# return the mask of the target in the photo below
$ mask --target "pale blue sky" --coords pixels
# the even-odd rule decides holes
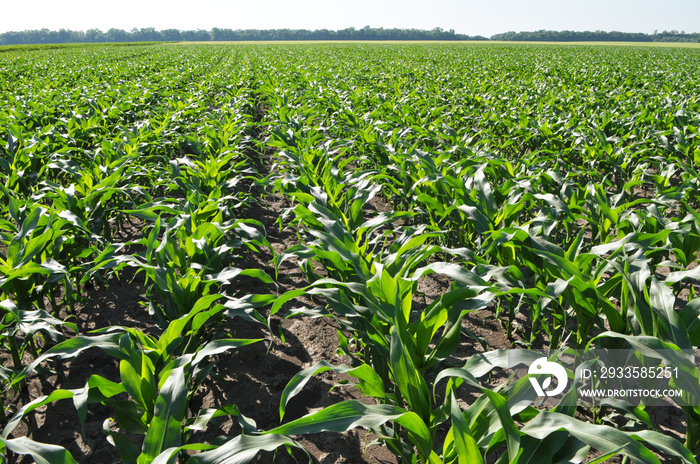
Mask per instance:
[[[536,0],[532,1],[502,0],[479,1],[435,0],[428,2],[412,0],[360,0],[356,1],[288,0],[202,0],[194,1],[172,0],[61,0],[31,0],[27,2],[2,0],[0,12],[0,32],[39,28],[84,30],[92,27],[104,30],[114,27],[127,30],[144,27],[190,29],[209,29],[216,27],[235,29],[299,28],[310,29],[337,29],[368,26],[430,29],[437,27],[466,34],[489,36],[499,32],[547,29],[556,30],[597,30],[652,33],[655,29],[700,32],[700,0]]]

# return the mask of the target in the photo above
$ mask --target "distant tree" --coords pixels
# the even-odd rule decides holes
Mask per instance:
[[[456,33],[453,29],[445,30],[438,26],[430,30],[386,28],[374,28],[367,25],[360,29],[350,27],[339,30],[328,30],[284,29],[262,30],[254,29],[236,30],[220,28],[181,31],[177,29],[157,30],[153,28],[135,28],[128,32],[121,29],[112,28],[105,32],[95,28],[84,31],[75,31],[63,29],[52,31],[45,29],[37,30],[15,31],[0,34],[0,45],[94,42],[163,41],[239,41],[252,40],[259,41],[282,40],[487,40],[482,36],[471,36]],[[656,31],[652,34],[619,32],[620,31],[561,31],[539,30],[517,32],[511,31],[491,36],[490,40],[513,41],[549,41],[562,42],[581,41],[684,42],[700,42],[700,33],[679,32],[675,30],[660,32]]]
[[[183,31],[181,34],[182,40],[189,41],[210,41],[211,37],[209,31],[199,29],[197,30]]]
[[[216,41],[221,41],[226,40],[224,36],[224,32],[222,29],[218,28],[213,28],[211,31],[211,40]]]
[[[182,40],[182,36],[181,32],[177,29],[169,29],[161,31],[161,35],[163,39],[163,40],[170,41],[178,41]]]
[[[508,31],[508,32],[491,36],[491,40],[508,41],[548,41],[561,42],[584,41],[618,41],[641,42],[650,42],[657,39],[653,36],[642,33],[628,33],[616,31],[607,32],[602,30],[592,31],[559,31],[539,30],[530,32],[520,32]]]
[[[85,41],[93,43],[98,42],[104,42],[106,38],[106,36],[101,30],[97,29],[88,29],[85,33]]]
[[[106,37],[107,41],[112,42],[127,42],[131,40],[131,36],[123,29],[119,29],[111,28],[106,33]]]
[[[66,43],[71,42],[72,35],[72,31],[71,31],[64,29],[60,29],[56,34],[56,43]]]

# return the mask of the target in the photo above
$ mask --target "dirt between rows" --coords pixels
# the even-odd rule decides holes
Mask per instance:
[[[280,425],[279,406],[282,391],[294,375],[322,360],[337,364],[349,362],[336,354],[338,346],[338,327],[333,320],[326,318],[305,318],[285,319],[275,315],[272,319],[274,330],[271,345],[259,343],[222,354],[211,376],[194,396],[190,406],[190,415],[202,409],[235,404],[244,415],[254,420],[260,429],[270,429]],[[117,449],[108,443],[103,431],[106,421],[114,415],[114,411],[99,404],[89,406],[84,432],[80,428],[77,414],[71,400],[63,400],[39,409],[29,422],[16,429],[14,436],[28,434],[35,440],[62,446],[69,450],[78,462],[88,464],[121,462]],[[77,306],[75,314],[65,315],[77,323],[82,333],[98,328],[113,326],[135,327],[147,333],[157,335],[159,330],[147,312],[144,278],[127,269],[104,285],[98,284],[87,290],[86,300]],[[325,433],[296,437],[310,455],[312,462],[321,464],[344,463],[398,464],[397,458],[384,447],[372,443],[373,437],[360,428],[344,433]],[[118,363],[98,349],[90,349],[62,367],[59,375],[32,378],[27,385],[31,399],[47,394],[57,388],[81,388],[90,375],[98,374],[115,381],[119,379]],[[469,313],[463,322],[465,335],[453,356],[456,361],[479,352],[522,346],[521,332],[516,332],[511,340],[506,337],[502,319],[490,308]],[[347,399],[356,399],[372,405],[375,399],[363,397],[355,387],[333,387],[349,378],[325,372],[311,380],[298,396],[289,401],[285,422]],[[291,227],[280,230],[276,221],[290,205],[289,201],[278,196],[269,196],[246,212],[246,216],[261,220],[274,251],[278,254],[299,241]],[[236,290],[247,293],[283,292],[304,287],[307,283],[297,262],[290,260],[281,265],[276,290],[254,279],[237,281]],[[446,276],[433,274],[420,280],[414,302],[418,306],[428,304],[448,289],[450,281]],[[659,408],[651,411],[652,418],[661,430],[682,441],[685,434],[685,424],[675,408]],[[235,419],[229,418],[192,435],[190,443],[211,442],[222,436],[232,438],[242,432]],[[276,462],[283,463],[307,462],[305,452],[296,448],[289,454],[283,448],[276,453],[259,453],[253,462],[260,463]],[[258,253],[248,253],[238,267],[259,268],[274,276],[271,251],[263,249]],[[232,330],[237,338],[271,338],[269,334],[245,321],[235,321]],[[136,219],[121,230],[119,239],[125,242],[140,237],[145,225]],[[464,389],[459,391],[462,407],[475,399],[474,392]],[[287,304],[287,308],[302,306],[313,307],[319,303],[300,298]],[[389,208],[379,199],[374,199],[367,207],[381,211]],[[525,327],[529,323],[523,315],[518,315],[515,321]],[[280,326],[287,343],[276,336]],[[19,457],[18,463],[32,462],[29,457]],[[7,363],[7,354],[2,352],[3,362]],[[139,447],[138,437],[130,436]],[[540,349],[546,342],[539,340]]]

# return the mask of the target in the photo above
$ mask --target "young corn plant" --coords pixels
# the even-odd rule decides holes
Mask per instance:
[[[37,359],[41,351],[64,340],[64,334],[57,329],[63,326],[77,333],[78,329],[75,324],[55,318],[42,309],[23,310],[17,307],[10,299],[0,302],[0,347],[10,355],[12,365],[4,366],[0,371],[0,378],[5,391],[9,391],[12,384],[15,395],[20,392],[26,397],[26,392],[21,391],[24,385],[25,353]],[[7,421],[6,406],[0,402],[0,423],[4,425]]]
[[[609,332],[605,332],[591,339],[591,346],[597,342],[604,343],[622,344],[635,350],[638,358],[647,358],[661,361],[666,366],[672,366],[679,373],[670,379],[669,388],[675,388],[683,391],[683,396],[672,399],[684,411],[688,426],[685,443],[682,448],[678,442],[672,443],[677,450],[689,451],[690,456],[697,456],[700,446],[700,408],[697,404],[700,400],[700,378],[697,367],[694,362],[693,349],[689,342],[677,339],[685,337],[685,333],[680,333],[685,327],[677,314],[668,312],[668,300],[665,309],[662,305],[659,310],[665,310],[665,314],[658,315],[665,320],[668,329],[673,323],[678,331],[676,339],[672,341],[673,337],[666,338],[656,335],[632,335]],[[652,300],[662,299],[668,288],[656,287],[652,284]],[[639,407],[644,408],[643,404]]]
[[[358,264],[357,269],[371,274],[362,280],[344,281],[328,278],[316,280],[305,292],[325,296],[329,309],[302,310],[292,314],[315,314],[333,317],[345,331],[352,333],[357,337],[355,350],[350,350],[347,338],[340,331],[341,349],[353,360],[352,367],[334,367],[324,362],[306,370],[292,380],[283,395],[280,411],[283,418],[287,401],[316,373],[332,369],[359,378],[359,387],[368,395],[377,397],[384,405],[409,411],[420,431],[410,429],[399,423],[390,428],[381,427],[377,433],[394,452],[408,462],[415,462],[417,449],[421,462],[440,462],[432,448],[438,426],[446,419],[436,412],[427,383],[442,366],[443,362],[456,348],[461,336],[461,320],[468,312],[486,307],[496,294],[484,278],[459,266],[439,262],[420,267],[432,254],[445,251],[441,247],[424,245],[430,234],[414,235],[408,231],[391,245],[381,261],[371,261],[371,268],[365,269]],[[413,297],[418,279],[433,272],[446,274],[457,282],[449,291],[422,311],[416,313],[413,309]],[[341,247],[340,242],[332,253],[342,256],[350,263],[365,263],[355,252]],[[281,296],[270,311],[274,314],[288,299],[299,295],[298,291]]]
[[[444,399],[429,415],[433,428],[444,424],[448,429],[441,443],[435,443],[435,431],[409,405],[420,404],[420,397],[431,398],[427,386],[416,376],[407,356],[393,368],[406,375],[405,382],[413,382],[411,398],[406,398],[407,406],[401,407],[392,404],[366,405],[355,400],[342,402],[269,431],[288,434],[316,432],[325,430],[343,431],[361,426],[373,432],[404,462],[440,464],[449,463],[484,463],[493,460],[498,463],[571,462],[582,462],[590,451],[595,450],[607,459],[621,454],[637,462],[659,464],[659,459],[650,451],[649,445],[684,463],[696,463],[694,456],[685,446],[661,433],[653,430],[623,431],[609,426],[592,424],[574,418],[575,409],[559,405],[549,412],[542,412],[530,406],[537,396],[527,377],[509,385],[505,384],[493,389],[483,386],[478,380],[496,369],[511,369],[520,364],[530,365],[540,355],[531,351],[496,350],[472,356],[461,366],[440,370],[432,381],[433,398],[439,384],[446,380]],[[392,395],[383,390],[383,384],[376,374],[366,363],[353,367],[321,363],[298,374],[285,389],[280,406],[281,418],[287,403],[315,373],[331,370],[349,375],[359,381],[358,386],[364,393],[384,402]],[[469,385],[483,394],[463,410],[457,404],[457,388],[463,384]],[[391,361],[400,359],[400,336],[391,340],[397,342]],[[393,428],[385,425],[390,420],[394,421]],[[518,429],[517,421],[525,424]]]
[[[66,216],[77,226],[86,230],[88,242],[85,247],[91,242],[102,240],[111,241],[114,228],[119,227],[120,211],[129,208],[143,198],[149,199],[148,191],[135,183],[137,172],[134,168],[135,156],[125,156],[106,166],[94,165],[84,168],[72,160],[60,164],[57,160],[48,167],[57,167],[60,171],[69,173],[75,181],[66,186],[48,181],[42,182],[38,194],[47,200],[51,200],[53,209]]]
[[[230,205],[236,209],[246,206],[252,201],[251,195],[239,188],[239,184],[246,179],[256,180],[252,169],[248,168],[250,161],[246,159],[238,159],[242,156],[234,152],[216,155],[209,154],[204,160],[192,160],[187,157],[180,158],[169,163],[171,195],[175,194],[186,198],[195,205],[199,205],[208,201],[215,201],[219,203]]]
[[[219,295],[202,298],[189,313],[171,322],[160,337],[149,336],[135,328],[113,327],[94,331],[93,335],[81,336],[60,343],[44,353],[25,369],[25,375],[35,371],[42,363],[50,359],[70,360],[88,348],[99,348],[119,361],[120,380],[115,382],[97,375],[90,376],[83,388],[70,390],[59,389],[26,404],[16,412],[3,429],[2,437],[6,445],[20,421],[37,408],[61,399],[72,398],[82,426],[84,424],[89,404],[100,403],[113,409],[115,416],[106,420],[104,428],[107,440],[118,449],[122,461],[132,464],[150,463],[159,460],[172,463],[179,453],[172,450],[186,445],[193,430],[202,430],[213,417],[225,415],[237,415],[244,431],[249,432],[255,429],[254,422],[242,415],[234,405],[221,407],[217,410],[204,410],[196,412],[194,416],[189,415],[189,405],[192,398],[213,367],[210,357],[226,351],[259,342],[264,339],[209,338],[205,327],[208,321],[227,308],[214,303]],[[140,449],[124,432],[143,436],[143,442]],[[111,425],[114,421],[120,431],[113,431]],[[128,394],[128,400],[120,399],[119,394]],[[50,454],[42,454],[43,459],[49,459]],[[50,453],[53,448],[47,448],[44,453]],[[212,449],[213,445],[202,448]]]
[[[61,257],[64,244],[66,249],[70,249],[70,241],[64,237],[65,230],[71,230],[70,222],[62,218],[57,214],[33,203],[28,204],[23,208],[19,208],[17,203],[12,200],[10,204],[10,215],[14,222],[7,221],[3,225],[7,227],[3,232],[3,242],[7,248],[0,254],[0,292],[3,299],[13,297],[15,302],[21,309],[26,310],[34,306],[45,309],[45,297],[52,302],[52,311],[57,312],[58,306],[53,296],[58,292],[58,286],[62,285],[65,292],[65,300],[73,304],[74,290],[73,280],[67,267],[55,260]]]
[[[585,345],[589,332],[596,326],[604,331],[606,322],[612,330],[624,333],[626,329],[626,322],[606,294],[606,287],[601,287],[604,274],[609,268],[607,261],[598,262],[599,256],[593,253],[585,253],[583,247],[583,230],[579,233],[576,239],[566,250],[521,228],[505,228],[491,235],[488,254],[496,253],[506,260],[504,264],[511,267],[515,266],[519,289],[510,293],[517,294],[529,294],[537,300],[530,307],[530,318],[532,325],[531,342],[541,330],[546,331],[553,348],[558,347],[569,329],[567,322],[573,318],[576,322],[576,347]],[[551,323],[546,323],[545,314],[550,319]]]
[[[225,286],[239,276],[253,277],[269,284],[274,284],[271,278],[260,269],[242,269],[224,265],[229,258],[226,254],[242,245],[255,249],[256,245],[269,245],[266,239],[254,228],[241,221],[224,227],[217,223],[204,223],[196,226],[188,220],[172,218],[162,232],[161,220],[159,215],[147,237],[139,242],[147,247],[143,252],[133,255],[116,255],[113,250],[100,256],[88,276],[92,275],[102,269],[112,268],[114,273],[128,266],[146,274],[147,280],[157,295],[149,295],[151,302],[149,309],[157,323],[164,327],[171,321],[188,314],[200,298],[214,293],[223,292]],[[240,240],[230,240],[225,233],[236,229],[241,236]],[[257,304],[265,304],[266,298],[260,297]]]

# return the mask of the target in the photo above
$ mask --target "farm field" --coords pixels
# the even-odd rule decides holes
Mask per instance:
[[[7,51],[0,54],[0,252],[1,462],[96,463],[339,463],[695,463],[700,452],[700,379],[696,358],[700,341],[700,137],[700,50],[696,48],[512,44],[156,44]],[[683,392],[662,405],[648,398],[605,396],[586,403],[576,393],[586,383],[579,370],[565,368],[565,381],[575,386],[545,403],[536,394],[537,375],[515,376],[516,368],[565,355],[586,367],[601,365],[587,359],[597,348],[626,353],[625,368],[664,373],[669,388]]]

